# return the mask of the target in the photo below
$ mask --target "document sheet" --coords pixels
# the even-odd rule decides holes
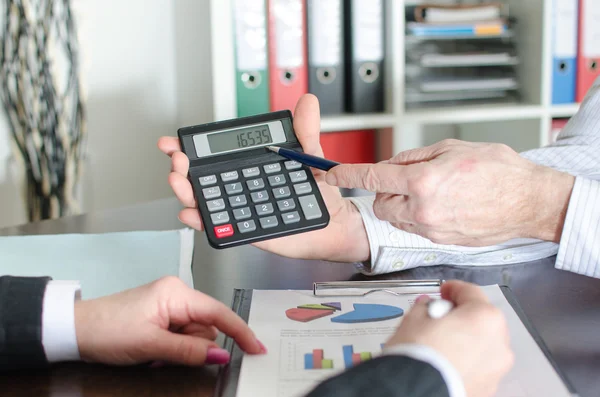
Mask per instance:
[[[268,350],[268,354],[258,356],[244,355],[237,390],[237,397],[292,397],[305,395],[320,382],[364,361],[373,359],[381,354],[383,345],[393,333],[413,304],[417,295],[397,296],[381,292],[361,297],[317,297],[310,291],[254,290],[248,323]],[[497,397],[571,396],[567,388],[497,285],[482,287],[491,300],[506,316],[510,330],[511,342],[515,355],[515,364],[510,372],[504,379],[497,393]],[[438,298],[440,294],[429,294]]]

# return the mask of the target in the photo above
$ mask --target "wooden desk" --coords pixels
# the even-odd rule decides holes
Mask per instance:
[[[595,397],[600,395],[600,289],[600,280],[556,270],[553,266],[554,258],[525,264],[479,268],[464,268],[453,266],[440,266],[419,268],[378,278],[408,279],[423,278],[461,279],[484,285],[497,283],[510,286],[534,325],[545,340],[559,366],[563,369],[582,397]],[[215,382],[216,368],[164,368],[152,369],[144,367],[122,368],[74,364],[56,365],[49,370],[19,372],[0,375],[0,395],[5,396],[116,397],[123,396],[211,396]],[[229,304],[233,288],[311,289],[314,281],[364,279],[351,264],[293,260],[266,253],[250,246],[217,251],[209,247],[202,233],[196,233],[193,275],[196,288]],[[176,216],[180,207],[176,200],[168,199],[130,207],[0,230],[0,235],[74,233],[93,233],[138,230],[168,230],[182,227]]]

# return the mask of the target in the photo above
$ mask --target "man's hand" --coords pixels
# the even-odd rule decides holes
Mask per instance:
[[[288,257],[308,259],[321,259],[344,262],[364,261],[368,259],[370,254],[367,235],[359,212],[351,202],[342,198],[338,188],[328,185],[325,181],[325,172],[316,169],[312,170],[331,217],[329,227],[319,230],[261,242],[254,244],[259,248]],[[158,143],[159,149],[172,158],[171,172],[168,179],[176,196],[186,208],[179,213],[179,218],[184,224],[201,231],[203,227],[191,185],[188,179],[189,160],[181,150],[178,139],[174,137],[162,137]],[[323,152],[319,142],[320,128],[320,113],[318,101],[315,96],[308,94],[300,99],[295,110],[294,129],[304,151],[309,154],[323,157]]]
[[[116,294],[96,299],[78,301],[75,305],[75,321],[77,341],[81,358],[85,361],[117,365],[129,365],[154,361],[161,361],[185,365],[224,364],[229,360],[229,353],[214,343],[219,331],[231,336],[244,351],[251,354],[265,353],[265,349],[244,321],[225,305],[208,296],[189,288],[180,280],[174,277],[167,277],[152,283]]]
[[[443,284],[441,292],[443,298],[454,302],[455,308],[442,319],[431,319],[427,312],[428,297],[419,298],[411,310],[404,318],[397,332],[385,345],[390,346],[401,344],[421,344],[432,348],[445,357],[456,368],[462,379],[468,396],[486,397],[495,395],[499,382],[512,366],[514,361],[514,355],[511,350],[508,330],[506,321],[500,310],[491,305],[483,292],[475,285],[459,281],[450,281]]]
[[[435,243],[474,246],[490,245],[520,237],[559,241],[574,180],[573,176],[530,162],[505,145],[463,142],[456,140],[445,140],[428,147],[403,152],[385,162],[374,164],[336,166],[327,173],[327,182],[334,186],[350,188],[362,188],[378,193],[374,205],[375,216],[390,222],[397,228],[426,237]]]

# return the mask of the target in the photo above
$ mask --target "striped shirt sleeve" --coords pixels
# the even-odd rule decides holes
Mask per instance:
[[[522,156],[536,163],[568,173],[576,177],[574,187],[569,202],[556,261],[557,268],[594,277],[600,277],[600,76],[588,92],[578,111],[568,122],[558,136],[556,142],[544,147],[521,153]]]

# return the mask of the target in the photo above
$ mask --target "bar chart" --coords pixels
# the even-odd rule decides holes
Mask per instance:
[[[371,352],[365,351],[367,352],[354,352],[354,345],[344,345],[342,348],[343,352],[343,356],[345,368],[348,369],[356,365],[369,360],[373,358],[374,354]],[[383,348],[383,344],[381,344],[381,348]]]
[[[324,359],[324,349],[313,349],[312,353],[308,353],[304,355],[304,370],[323,369],[332,369],[334,368],[332,359]]]

